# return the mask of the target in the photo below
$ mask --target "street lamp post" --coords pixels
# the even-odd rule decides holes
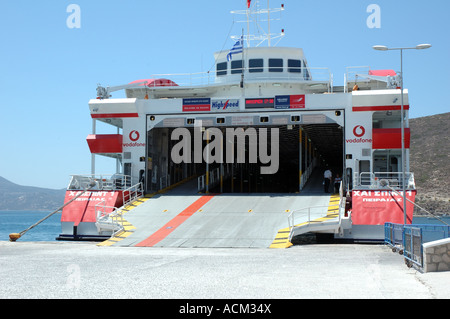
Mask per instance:
[[[402,182],[403,204],[404,224],[407,224],[407,212],[406,207],[407,209],[406,192],[406,184],[405,180],[406,175],[405,146],[405,142],[404,107],[403,81],[403,50],[415,49],[418,50],[427,49],[432,46],[429,44],[421,44],[414,47],[388,48],[387,46],[377,45],[373,46],[373,49],[381,51],[396,50],[400,50],[401,77],[400,75],[401,85],[401,141],[402,157],[401,155],[402,161]]]

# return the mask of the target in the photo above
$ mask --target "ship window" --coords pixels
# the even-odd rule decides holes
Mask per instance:
[[[288,59],[288,72],[297,73],[301,73],[301,60],[298,60]]]
[[[231,61],[231,74],[238,74],[242,73],[243,67],[243,61],[241,60]]]
[[[252,73],[263,72],[263,65],[264,67],[263,59],[250,59],[249,62],[249,72]]]
[[[283,59],[269,59],[269,72],[282,72],[283,70]]]
[[[222,76],[227,74],[227,62],[221,62],[223,63],[218,63],[216,67],[216,76]]]
[[[305,69],[304,70],[304,79],[307,80],[311,80],[310,74],[307,67],[306,61],[303,61],[303,65]]]

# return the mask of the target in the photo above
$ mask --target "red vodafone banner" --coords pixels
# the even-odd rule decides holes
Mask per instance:
[[[391,191],[379,190],[369,190],[355,191],[352,191],[352,224],[357,225],[383,225],[387,222],[404,224],[403,203],[403,198],[401,192],[397,194]],[[407,224],[411,224],[412,222],[414,207],[413,203],[407,202]],[[406,192],[406,198],[414,202],[415,200],[416,190]]]
[[[79,222],[96,222],[95,206],[101,203],[105,206],[114,207],[118,207],[122,206],[122,191],[89,191],[79,197],[74,201],[65,207],[64,206],[61,218],[61,222],[74,222],[74,226],[78,226]],[[80,191],[66,191],[65,202],[66,203],[71,200],[76,196],[82,192]],[[108,213],[108,208],[104,210]],[[110,208],[111,212],[114,209]]]

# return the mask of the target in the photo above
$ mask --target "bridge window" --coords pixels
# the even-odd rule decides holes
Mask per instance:
[[[298,60],[288,59],[288,72],[295,73],[301,73],[301,60]]]
[[[309,70],[308,70],[307,66],[306,61],[303,61],[303,65],[305,69],[304,70],[304,79],[307,80],[312,80],[310,76]]]
[[[231,61],[231,74],[241,74],[243,71],[243,61],[241,60]]]
[[[216,66],[216,76],[222,76],[227,74],[227,70],[228,66],[227,62],[221,62],[223,63],[218,63]]]
[[[269,59],[269,72],[283,72],[283,59]]]
[[[263,59],[250,59],[249,62],[249,72],[252,73],[263,72],[263,65],[264,67]]]

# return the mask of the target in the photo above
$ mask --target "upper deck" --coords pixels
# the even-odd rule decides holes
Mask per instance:
[[[227,61],[228,50],[214,53],[215,67],[211,72],[204,72],[184,74],[161,74],[153,75],[149,78],[132,82],[126,85],[98,89],[98,96],[103,99],[108,98],[110,93],[116,90],[125,89],[127,98],[153,99],[201,96],[208,97],[215,96],[224,90],[236,91],[236,95],[241,95],[240,89],[251,89],[255,87],[279,87],[283,84],[293,85],[298,92],[307,93],[316,93],[331,92],[333,87],[332,76],[329,69],[324,67],[314,68],[309,67],[302,49],[285,47],[257,47],[243,49],[243,53],[235,54],[231,60]]]
[[[347,67],[345,74],[345,82],[343,86],[335,86],[333,82],[333,75],[327,67],[310,67],[301,48],[281,47],[255,47],[251,48],[244,48],[242,53],[234,54],[231,60],[227,58],[230,51],[226,50],[214,53],[215,66],[213,71],[183,74],[155,74],[148,78],[135,81],[122,85],[107,87],[97,86],[97,99],[104,100],[109,99],[114,91],[125,90],[126,98],[147,99],[165,99],[178,98],[237,96],[251,95],[255,96],[270,95],[275,91],[290,94],[313,94],[346,93],[352,92],[356,84],[359,90],[376,90],[397,89],[400,75],[392,70],[372,71],[369,66],[361,67]]]

